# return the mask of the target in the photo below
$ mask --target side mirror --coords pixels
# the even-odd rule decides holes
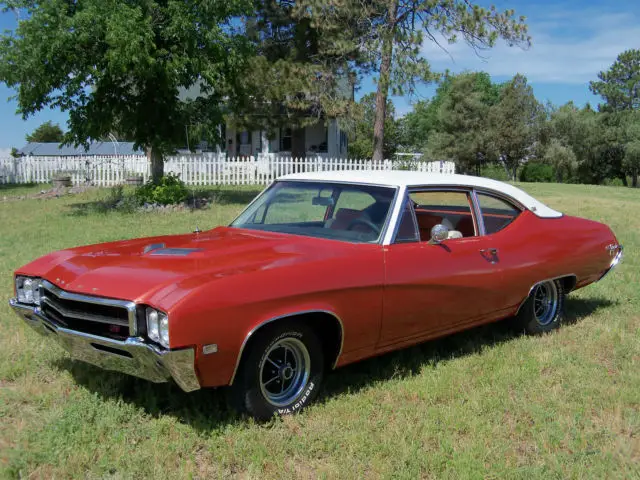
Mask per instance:
[[[434,244],[438,244],[447,239],[449,234],[449,230],[444,224],[438,224],[431,228],[431,236],[430,243]]]

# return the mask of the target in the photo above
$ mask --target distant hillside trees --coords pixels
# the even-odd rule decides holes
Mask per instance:
[[[640,50],[631,50],[621,54],[609,70],[598,73],[598,81],[591,82],[590,87],[593,92],[602,96],[604,100],[595,111],[590,105],[580,108],[570,102],[562,106],[542,105],[537,101],[525,77],[519,74],[504,84],[494,84],[485,72],[469,72],[445,77],[432,99],[418,102],[412,111],[399,120],[400,142],[406,149],[425,152],[425,159],[443,159],[455,161],[459,172],[481,174],[491,165],[499,166],[504,172],[501,178],[516,179],[519,171],[522,181],[552,179],[559,182],[602,183],[609,182],[637,186],[640,173]]]

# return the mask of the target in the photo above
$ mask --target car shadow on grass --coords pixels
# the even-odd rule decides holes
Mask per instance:
[[[55,363],[58,368],[70,372],[76,382],[103,399],[117,399],[134,404],[154,418],[170,415],[200,431],[210,431],[226,424],[244,423],[247,419],[228,407],[225,398],[225,389],[205,389],[187,394],[173,383],[156,384],[122,374],[106,371],[82,362],[64,358]],[[406,378],[419,374],[425,366],[433,366],[444,359],[449,360],[481,352],[485,348],[509,341],[523,335],[507,320],[479,327],[349,365],[326,376],[322,392],[315,403],[323,403],[338,395],[346,393],[353,394],[378,382],[398,378]],[[572,325],[578,323],[585,317],[600,309],[611,306],[613,302],[604,298],[574,298],[568,297],[566,301],[566,313],[565,324]]]

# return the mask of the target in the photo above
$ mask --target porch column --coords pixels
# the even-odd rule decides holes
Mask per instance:
[[[338,132],[337,123],[336,119],[330,119],[327,126],[328,130],[327,141],[327,153],[328,157],[333,158],[340,157],[340,152],[339,137]]]

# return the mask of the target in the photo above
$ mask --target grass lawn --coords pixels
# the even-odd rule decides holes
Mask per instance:
[[[571,294],[567,302],[568,323],[555,333],[540,337],[513,336],[502,324],[492,325],[346,367],[329,375],[320,400],[302,415],[278,419],[262,426],[228,411],[220,391],[200,391],[188,395],[172,384],[156,385],[70,360],[60,348],[44,340],[15,317],[6,303],[12,294],[12,270],[51,250],[104,241],[209,228],[229,222],[259,189],[219,190],[220,205],[194,212],[132,214],[95,212],[94,202],[109,195],[106,190],[47,200],[12,198],[38,192],[38,186],[0,189],[0,478],[212,478],[217,476],[248,478],[545,478],[640,478],[640,194],[638,190],[591,186],[532,184],[523,187],[555,209],[609,223],[625,247],[625,260],[606,280]]]

